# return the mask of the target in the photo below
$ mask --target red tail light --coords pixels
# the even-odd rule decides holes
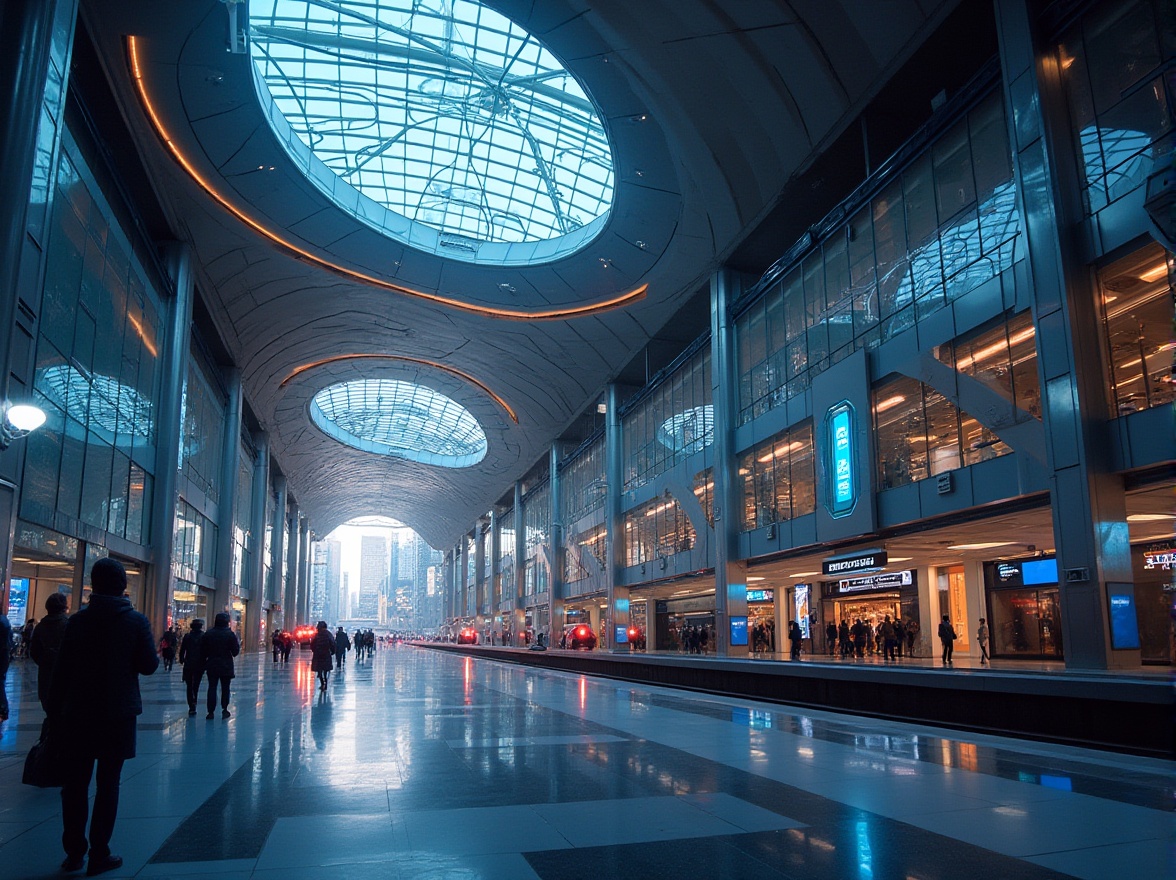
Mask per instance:
[[[638,632],[637,628],[629,628],[628,633],[629,637],[634,638],[637,636]]]
[[[577,637],[585,637],[587,634],[587,629],[584,627],[579,627],[576,632]]]

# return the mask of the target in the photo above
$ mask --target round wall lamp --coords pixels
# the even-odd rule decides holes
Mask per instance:
[[[43,425],[46,420],[46,413],[38,407],[30,404],[8,404],[4,413],[4,418],[0,425],[0,450],[7,449],[13,441],[22,438]]]

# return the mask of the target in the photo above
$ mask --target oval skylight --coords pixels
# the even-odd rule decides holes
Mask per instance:
[[[334,439],[358,449],[427,464],[457,468],[471,466],[482,460],[487,452],[487,439],[477,420],[463,407],[451,399],[425,386],[397,380],[366,379],[334,384],[318,392],[311,401],[310,412],[313,423]]]
[[[483,244],[536,242],[567,237],[567,247],[546,248],[547,260],[581,246],[600,226],[591,222],[608,214],[613,198],[613,159],[596,107],[578,82],[536,38],[497,12],[468,0],[250,0],[250,47],[257,73],[290,131],[337,177],[387,210],[440,232],[438,252],[480,262]],[[395,224],[383,223],[384,232],[421,246],[419,233],[396,234]],[[487,261],[506,262],[501,247]],[[356,216],[372,220],[361,204]],[[336,201],[347,205],[332,186]]]

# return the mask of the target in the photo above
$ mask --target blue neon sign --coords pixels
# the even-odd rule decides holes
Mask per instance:
[[[849,514],[856,505],[857,491],[855,468],[854,427],[855,411],[850,402],[844,401],[828,410],[826,417],[827,445],[830,462],[829,472],[831,479],[828,508],[831,515],[835,518]]]

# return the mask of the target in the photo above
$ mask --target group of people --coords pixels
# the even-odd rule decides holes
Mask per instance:
[[[234,659],[240,652],[240,642],[236,634],[229,627],[230,615],[222,611],[215,616],[213,630],[204,633],[204,619],[198,618],[191,620],[189,631],[179,643],[178,658],[182,668],[182,678],[186,685],[186,693],[190,716],[196,716],[200,685],[207,677],[206,719],[214,719],[219,690],[222,718],[229,719],[230,683],[235,674]],[[171,665],[168,654],[175,656],[174,639],[168,639],[166,633],[160,644],[165,670],[170,671]]]
[[[706,654],[709,648],[714,648],[714,636],[713,627],[709,624],[684,624],[677,631],[678,650],[690,654]]]
[[[774,653],[776,649],[775,627],[774,620],[756,622],[751,628],[751,649],[753,653]]]
[[[919,622],[915,619],[905,620],[897,616],[893,618],[885,614],[883,621],[875,626],[870,621],[855,617],[852,626],[846,618],[838,625],[831,621],[825,627],[827,655],[845,658],[863,658],[868,655],[882,655],[885,660],[896,661],[906,655],[913,656],[915,643],[920,632]]]

